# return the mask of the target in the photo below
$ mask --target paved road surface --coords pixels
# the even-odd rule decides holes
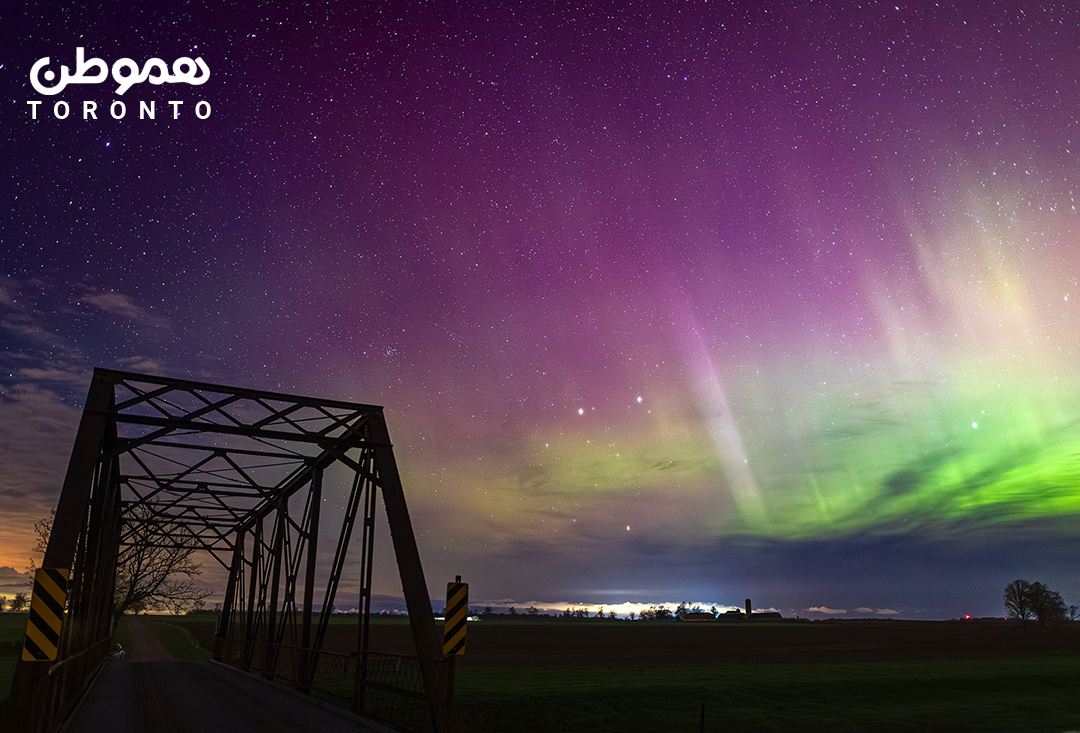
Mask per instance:
[[[381,728],[368,727],[301,697],[287,693],[261,681],[209,662],[157,662],[109,662],[74,718],[70,733],[371,733]]]

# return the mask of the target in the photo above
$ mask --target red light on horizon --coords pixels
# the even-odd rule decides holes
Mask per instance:
[[[972,617],[968,614],[967,615],[966,613],[964,618],[967,620],[968,620]]]

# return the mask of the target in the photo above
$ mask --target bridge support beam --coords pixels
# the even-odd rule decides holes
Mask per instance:
[[[57,662],[18,662],[12,695],[4,711],[4,730],[51,733],[107,652],[114,626],[113,607],[117,569],[128,555],[163,551],[175,564],[200,551],[229,569],[215,643],[215,657],[271,677],[283,675],[302,690],[312,683],[358,514],[362,514],[358,680],[374,652],[366,648],[371,600],[373,538],[377,491],[382,494],[411,627],[423,688],[404,691],[407,699],[426,699],[434,715],[437,733],[449,732],[449,697],[443,656],[415,538],[382,407],[105,370],[95,371],[68,465],[43,566],[71,570],[69,610],[62,629]],[[336,463],[354,472],[330,571],[319,570],[320,525],[339,512],[323,512],[327,469]],[[315,593],[322,587],[322,612],[315,624]],[[302,610],[296,601],[303,582]]]

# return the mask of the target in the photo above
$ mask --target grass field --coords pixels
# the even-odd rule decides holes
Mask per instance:
[[[113,637],[114,641],[120,644],[127,654],[131,653],[133,648],[133,644],[128,626],[126,617],[121,617],[118,622]]]
[[[695,666],[585,669],[465,669],[458,675],[455,699],[459,719],[467,733],[506,731],[586,731],[593,733],[648,731],[699,731],[702,703],[705,707],[705,731],[830,731],[1061,731],[1080,728],[1080,708],[1075,701],[1080,676],[1080,659],[1073,657],[959,661]]]
[[[5,700],[8,696],[16,662],[25,631],[28,614],[24,613],[0,613],[0,701]]]
[[[25,632],[28,615],[27,611],[18,613],[0,613],[0,644],[6,644],[6,642],[20,642],[23,638]]]

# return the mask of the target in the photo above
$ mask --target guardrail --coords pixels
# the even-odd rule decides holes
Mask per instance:
[[[80,653],[66,658],[50,666],[47,674],[32,691],[35,715],[28,730],[37,731],[53,731],[65,720],[82,696],[106,658],[112,639],[106,638],[88,647]]]
[[[368,717],[379,720],[407,733],[432,733],[435,729],[432,699],[425,690],[421,664],[430,664],[435,690],[447,690],[448,662],[444,659],[425,661],[413,656],[367,651],[346,654],[261,642],[221,640],[218,659],[227,665],[285,683],[294,689]]]

